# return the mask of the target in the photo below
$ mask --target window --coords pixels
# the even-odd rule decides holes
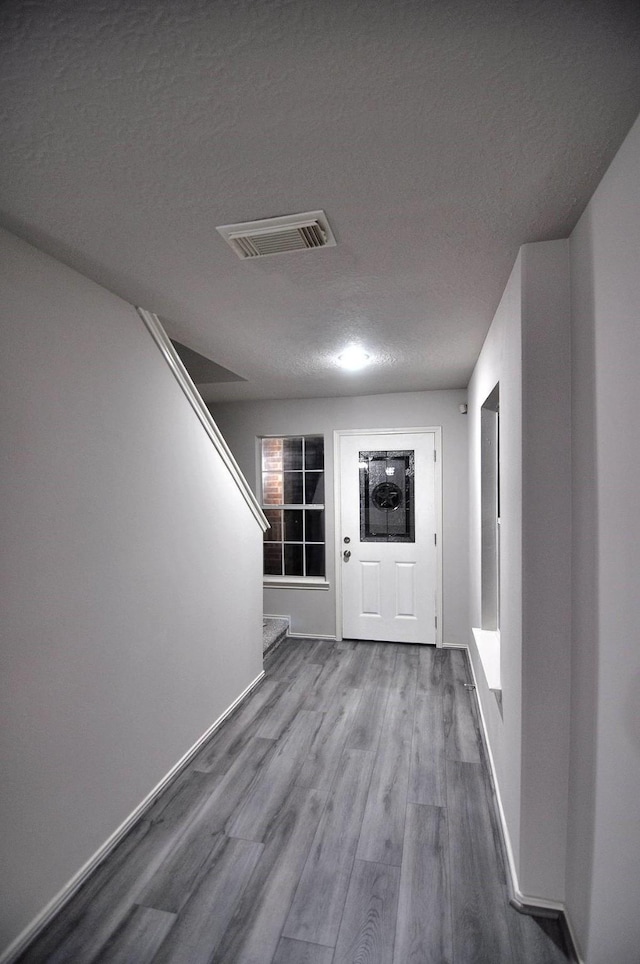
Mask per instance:
[[[322,436],[298,436],[292,437],[263,438],[261,442],[262,506],[271,528],[264,533],[264,574],[268,576],[301,577],[323,577],[325,573],[324,463],[324,440]]]

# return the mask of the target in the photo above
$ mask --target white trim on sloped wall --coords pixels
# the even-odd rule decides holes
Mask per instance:
[[[157,316],[143,308],[137,306],[136,310],[162,353],[183,392],[188,400],[250,509],[263,531],[270,527],[258,501],[237,463],[213,418]]]

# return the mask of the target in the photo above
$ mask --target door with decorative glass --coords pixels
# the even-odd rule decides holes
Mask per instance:
[[[339,541],[339,570],[341,582],[342,634],[345,638],[432,644],[436,643],[437,587],[436,440],[435,431],[416,431],[338,434],[340,498],[338,535]]]

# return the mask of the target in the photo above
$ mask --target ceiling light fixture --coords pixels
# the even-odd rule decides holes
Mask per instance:
[[[361,347],[357,345],[351,345],[344,350],[338,357],[338,364],[343,368],[350,371],[356,371],[361,369],[369,363],[370,359],[370,355]]]

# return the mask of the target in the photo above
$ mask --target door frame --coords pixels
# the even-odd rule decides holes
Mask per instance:
[[[442,602],[442,560],[443,556],[442,533],[442,427],[438,426],[424,427],[334,430],[333,472],[334,492],[334,559],[336,579],[336,640],[342,640],[343,616],[342,561],[341,526],[341,475],[340,452],[341,440],[343,436],[372,435],[433,434],[436,456],[434,470],[434,495],[436,538],[436,598],[435,602],[436,624],[436,647],[443,647],[442,631],[443,627]]]

